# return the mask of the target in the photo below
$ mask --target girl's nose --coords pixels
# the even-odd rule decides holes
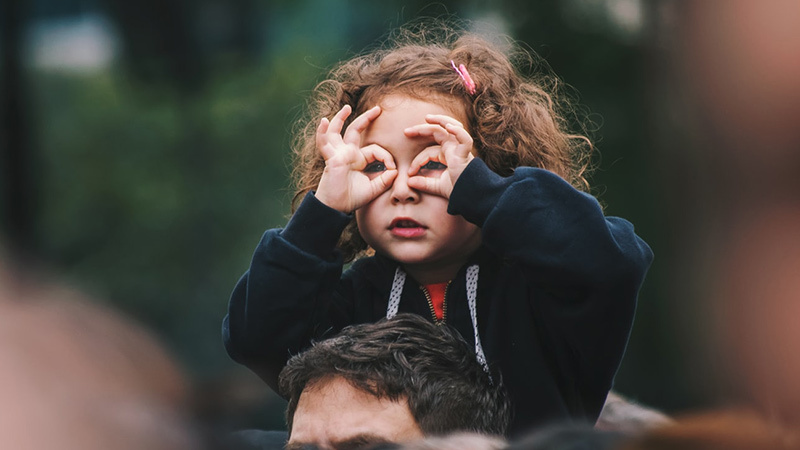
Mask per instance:
[[[419,193],[408,185],[408,181],[409,177],[403,170],[399,170],[399,172],[393,183],[391,190],[392,198],[391,196],[392,203],[398,204],[403,203],[412,203],[419,200]]]

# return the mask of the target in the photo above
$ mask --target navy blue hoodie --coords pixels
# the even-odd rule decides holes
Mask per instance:
[[[539,168],[519,167],[510,178],[498,176],[476,157],[460,176],[449,199],[448,212],[463,217],[481,228],[482,245],[452,280],[447,292],[447,323],[455,327],[469,343],[474,344],[473,324],[467,304],[465,268],[478,263],[477,314],[478,331],[489,367],[502,378],[515,410],[509,434],[517,435],[537,425],[572,418],[594,422],[598,417],[625,350],[634,315],[638,292],[653,256],[649,246],[634,233],[632,224],[620,218],[605,217],[596,199],[577,190],[555,174]],[[252,369],[277,391],[277,377],[289,357],[308,347],[312,341],[330,337],[347,325],[375,321],[387,315],[387,302],[398,263],[380,255],[358,259],[346,272],[335,244],[352,216],[333,210],[308,194],[284,229],[267,230],[254,254],[250,268],[235,286],[223,325],[223,340],[230,357]],[[428,302],[417,281],[407,277],[398,311],[414,313],[433,319]]]

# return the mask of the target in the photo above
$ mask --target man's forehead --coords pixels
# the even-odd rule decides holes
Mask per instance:
[[[285,450],[302,450],[311,448],[316,449],[324,449],[345,450],[365,448],[374,446],[379,444],[394,443],[394,441],[387,440],[385,437],[371,434],[357,434],[342,440],[334,440],[326,442],[308,442],[297,440],[292,440],[285,446]]]
[[[313,444],[324,447],[338,448],[334,444],[347,443],[354,440],[369,439],[367,443],[378,442],[398,442],[422,437],[422,433],[408,407],[406,399],[395,401],[379,398],[367,392],[356,388],[342,377],[334,377],[317,381],[305,389],[301,394],[293,417],[290,444]]]

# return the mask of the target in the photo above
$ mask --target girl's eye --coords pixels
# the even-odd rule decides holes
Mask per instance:
[[[364,168],[363,172],[368,173],[376,173],[381,172],[386,170],[385,164],[383,162],[379,161],[374,161],[370,163]]]
[[[420,167],[420,169],[429,170],[443,170],[447,168],[447,166],[443,163],[432,160],[427,162],[427,163]]]

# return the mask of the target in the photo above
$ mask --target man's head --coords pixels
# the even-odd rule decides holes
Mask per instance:
[[[280,374],[281,393],[289,399],[287,414],[290,436],[290,446],[305,444],[336,448],[341,443],[401,442],[421,437],[463,431],[503,435],[510,420],[508,398],[496,379],[494,385],[468,345],[457,332],[446,326],[437,326],[416,315],[401,314],[392,319],[345,328],[337,337],[317,343],[310,349],[292,358]]]

